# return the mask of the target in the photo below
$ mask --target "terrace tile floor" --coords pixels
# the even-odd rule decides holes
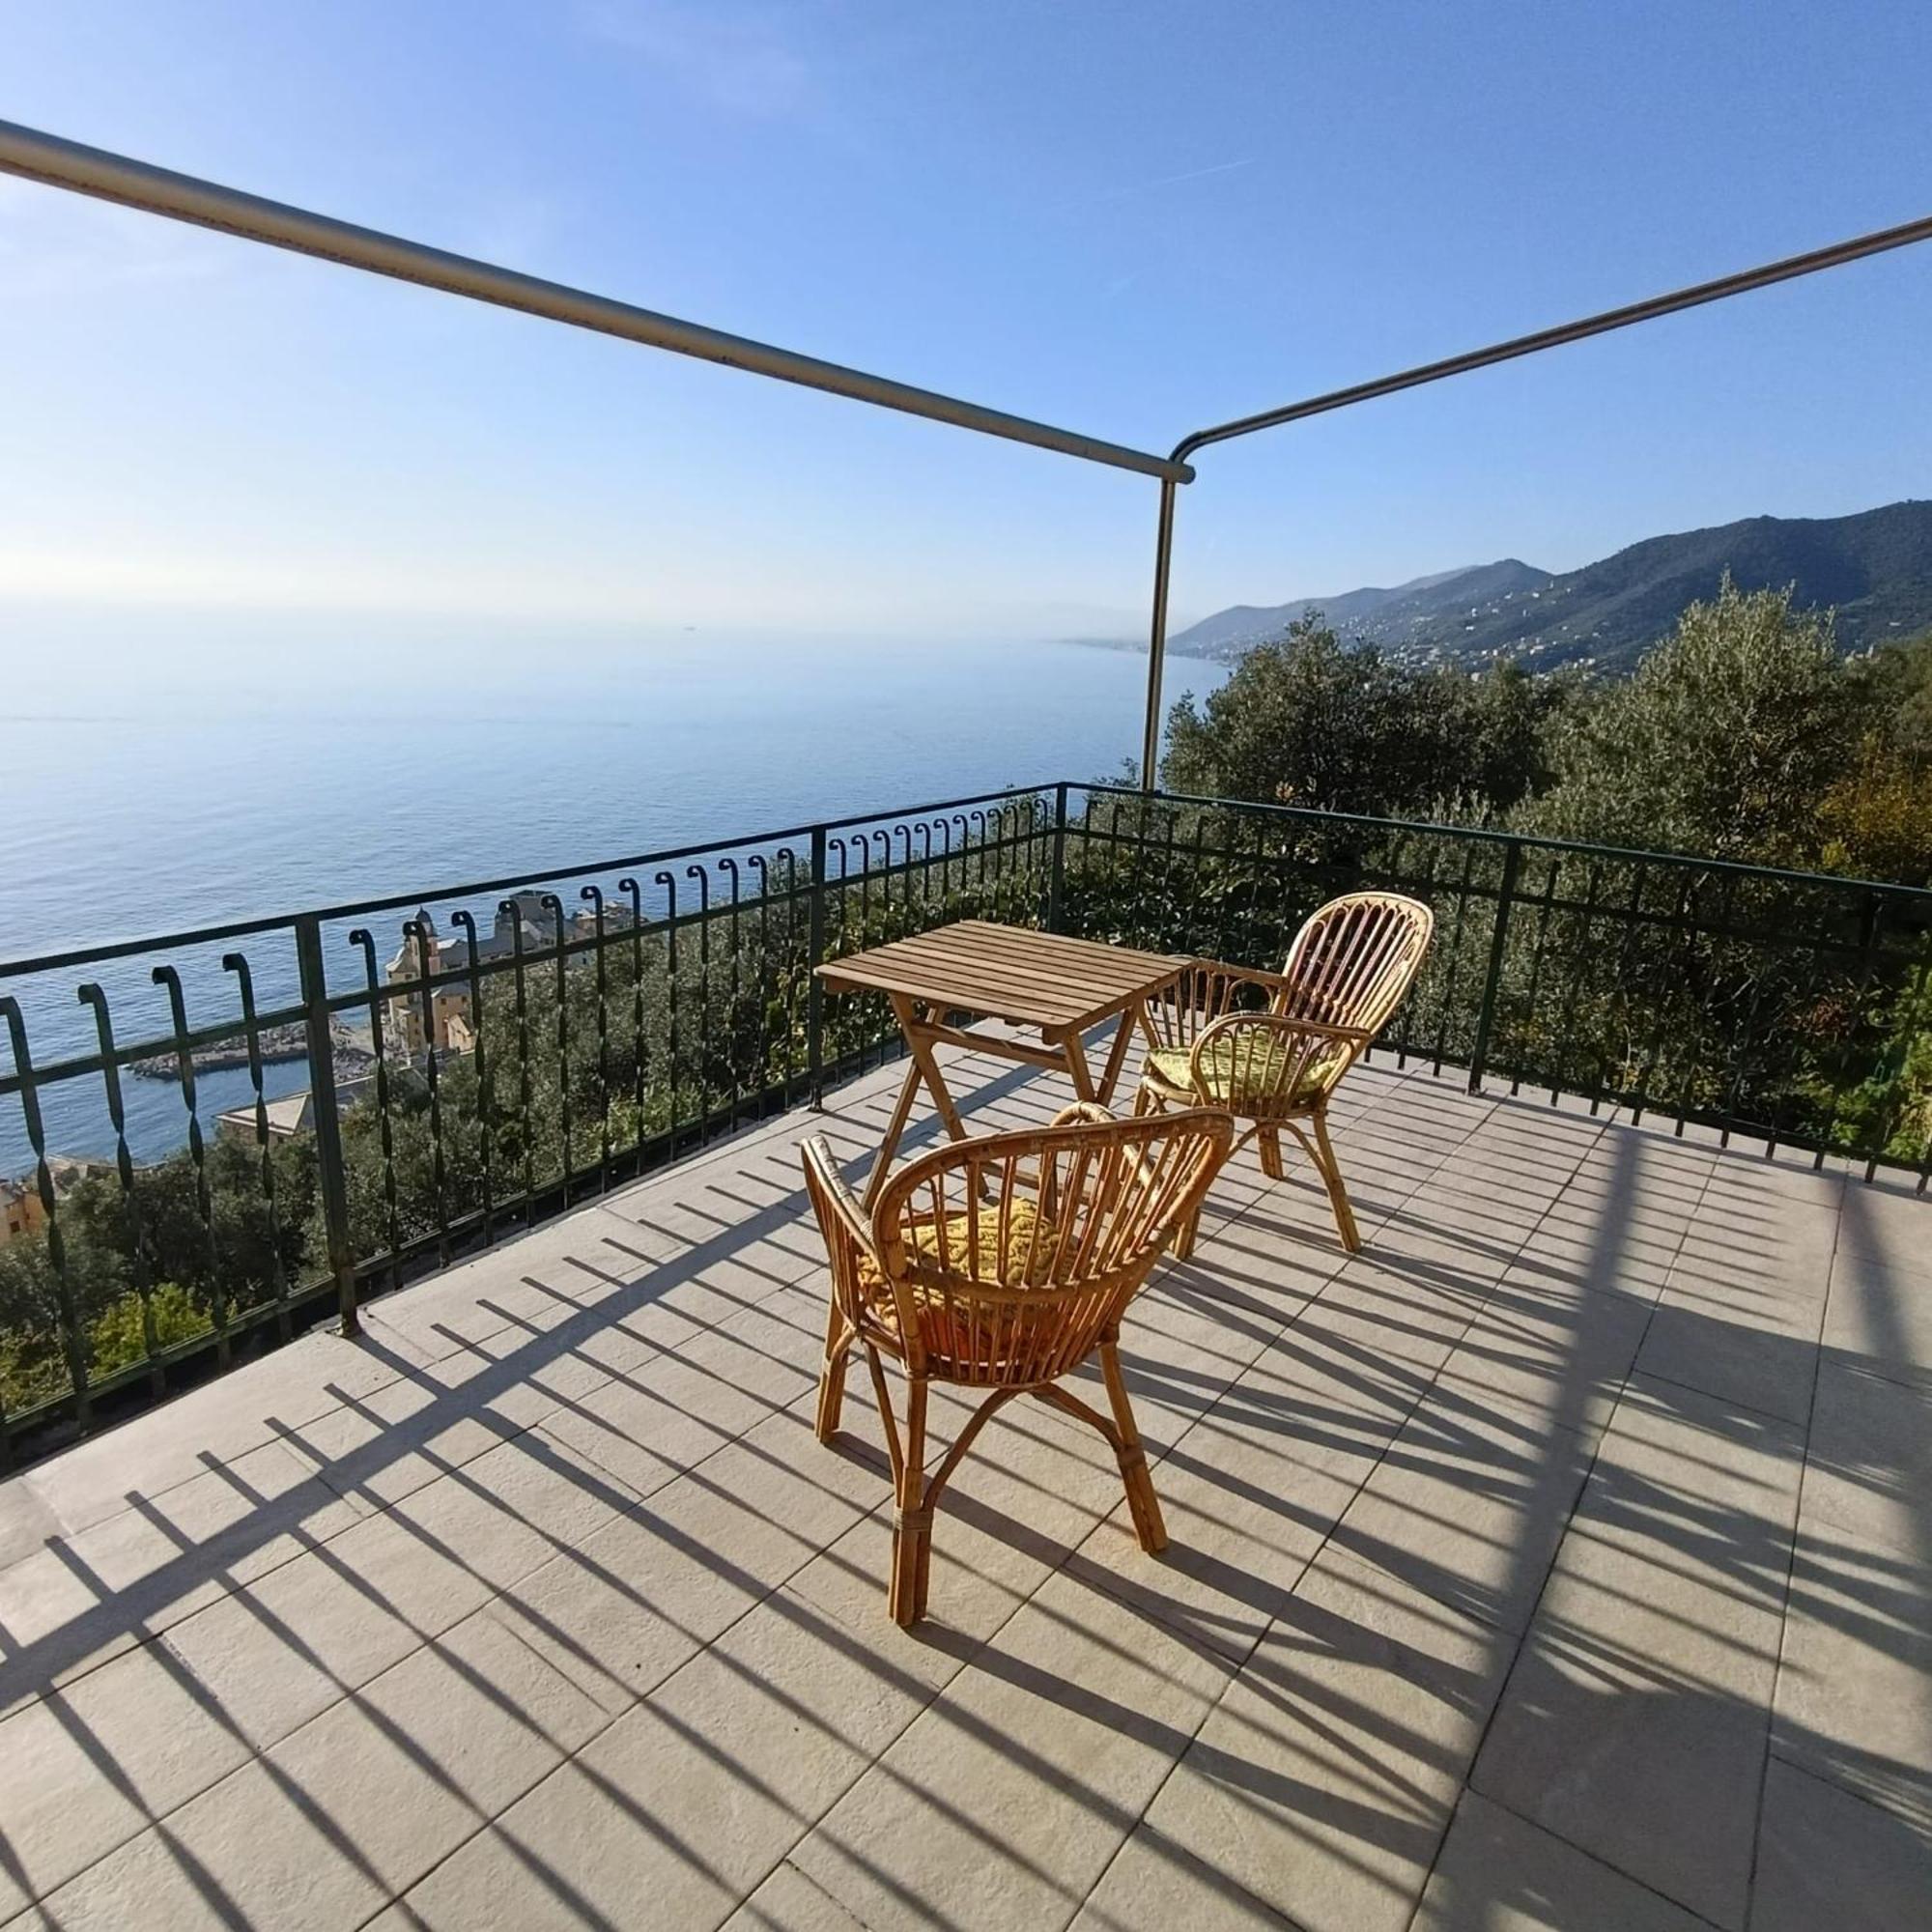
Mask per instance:
[[[810,1431],[824,1291],[795,1145],[821,1128],[860,1172],[889,1109],[895,1066],[372,1307],[359,1344],[320,1333],[0,1486],[0,1917],[11,1927],[851,1927],[1339,1928],[1899,1928],[1932,1923],[1932,1202],[1790,1162],[1383,1069],[1352,1075],[1339,1142],[1369,1246],[1348,1261],[1308,1175],[1269,1186],[1246,1157],[1219,1182],[1195,1260],[1167,1266],[1129,1320],[1132,1382],[1173,1543],[1160,1560],[1138,1552],[1099,1439],[1030,1404],[991,1426],[940,1511],[928,1623],[904,1634],[884,1614],[889,1502],[876,1418],[857,1378],[836,1451]],[[951,1078],[978,1126],[1036,1122],[1066,1097],[1056,1081],[967,1053]]]

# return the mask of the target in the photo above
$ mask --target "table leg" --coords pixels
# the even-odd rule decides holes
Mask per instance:
[[[1136,1027],[1147,1025],[1143,1004],[1137,1001],[1123,1011],[1104,1067],[1097,1097],[1102,1105],[1110,1105],[1124,1065],[1127,1050]]]
[[[964,1140],[967,1135],[954,1102],[946,1087],[933,1051],[931,1038],[918,1013],[915,1003],[900,996],[893,996],[893,1003],[917,1068],[923,1074],[941,1118],[952,1140]]]
[[[1063,1050],[1069,1074],[1078,1099],[1084,1102],[1094,1102],[1098,1099],[1086,1057],[1084,1042],[1079,1033],[1075,1031],[1067,1036],[1063,1042]]]
[[[897,995],[889,997],[908,1046],[911,1062],[867,1183],[864,1201],[867,1209],[873,1206],[885,1182],[899,1142],[908,1123],[917,1091],[922,1081],[927,1086],[944,1124],[953,1140],[964,1140],[967,1134],[956,1108],[943,1081],[927,1037],[913,1001]]]
[[[898,1097],[875,1159],[864,1196],[864,1205],[868,1209],[873,1206],[888,1175],[896,1148],[906,1126],[921,1079],[921,1071],[916,1060],[907,1068]]]

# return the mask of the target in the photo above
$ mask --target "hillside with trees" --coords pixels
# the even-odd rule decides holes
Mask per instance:
[[[1322,620],[1305,616],[1280,640],[1249,652],[1227,682],[1200,704],[1188,694],[1171,709],[1161,781],[1171,791],[1364,813],[1492,824],[1547,837],[1932,885],[1932,634],[1847,658],[1829,615],[1800,609],[1791,590],[1745,590],[1725,578],[1713,598],[1683,610],[1673,632],[1628,678],[1536,677],[1508,663],[1476,674],[1403,664],[1375,646],[1349,649]]]

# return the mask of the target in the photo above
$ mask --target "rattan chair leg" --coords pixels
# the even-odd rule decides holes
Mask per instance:
[[[1278,1129],[1270,1124],[1259,1127],[1256,1138],[1260,1164],[1264,1177],[1271,1180],[1283,1180],[1285,1176]]]
[[[908,1378],[907,1408],[902,1456],[895,1501],[892,1572],[889,1589],[889,1614],[903,1628],[910,1628],[923,1612],[923,1580],[928,1572],[932,1511],[924,1493],[924,1441],[928,1384],[923,1377]]]
[[[853,1338],[835,1297],[830,1303],[816,1410],[816,1436],[821,1443],[830,1444],[835,1439],[840,1425],[846,1368]]]
[[[1324,1107],[1318,1107],[1311,1118],[1317,1151],[1317,1164],[1327,1190],[1343,1246],[1350,1253],[1360,1252],[1362,1243],[1339,1164],[1327,1130]]]
[[[1154,1554],[1166,1548],[1168,1540],[1160,1506],[1153,1486],[1120,1363],[1117,1338],[1102,1340],[1099,1350],[1102,1372],[1118,1434],[1117,1454],[1132,1521],[1142,1550]]]
[[[1172,1253],[1177,1260],[1187,1260],[1192,1254],[1198,1234],[1201,1210],[1197,1206],[1180,1225],[1174,1238]]]

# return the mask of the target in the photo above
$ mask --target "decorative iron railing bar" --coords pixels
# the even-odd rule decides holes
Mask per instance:
[[[662,1133],[616,1155],[613,1161],[625,1180],[646,1174],[683,1154],[698,1151],[722,1135],[730,1118],[730,1106],[721,1106],[705,1117],[682,1122],[676,1137]],[[225,1332],[230,1342],[315,1309],[326,1317],[337,1285],[326,1274],[292,1286],[285,1300],[231,1313]],[[86,1391],[92,1401],[134,1386],[158,1371],[189,1363],[213,1350],[216,1338],[212,1330],[182,1342],[159,1345],[152,1355],[89,1379]],[[444,1236],[433,1229],[395,1247],[372,1253],[352,1264],[357,1287],[427,1259],[438,1250]],[[800,1105],[808,1097],[801,1080],[775,1083],[738,1100],[739,1125],[753,1124]],[[70,1408],[70,1398],[62,1396],[0,1414],[0,1428],[9,1438],[27,1433]],[[463,1248],[463,1239],[483,1230],[487,1210],[478,1208],[449,1220],[447,1235],[458,1260],[484,1250],[487,1240]],[[852,1050],[825,1067],[825,1080],[835,1084],[871,1067],[868,1048]],[[574,1167],[567,1178],[570,1189],[588,1188],[598,1179],[600,1162]],[[566,1178],[559,1173],[538,1187],[528,1199],[538,1203],[562,1195]],[[497,1219],[515,1215],[529,1202],[522,1195],[497,1198],[493,1208]]]
[[[1932,895],[1911,887],[1559,842],[1237,801],[1153,799],[1126,787],[1094,785],[1076,835],[1080,846],[1151,857],[1151,875],[1164,886],[1202,869],[1200,857],[1174,843],[1177,824],[1192,816],[1197,845],[1221,867],[1265,861],[1277,875],[1295,873],[1328,893],[1369,884],[1423,891],[1454,913],[1438,929],[1434,1065],[1463,1065],[1479,1085],[1483,1072],[1590,1096],[1593,1112],[1606,1102],[1629,1103],[1635,1118],[1661,1107],[1681,1133],[1689,1122],[1812,1151],[1817,1164],[1833,1151],[1918,1174],[1921,1192],[1932,1176],[1932,1141],[1909,1154],[1893,1144],[1909,1048],[1896,1042],[1884,1065],[1869,1061],[1881,1042],[1840,1032],[1835,1073],[1805,1075],[1830,1100],[1816,1125],[1794,1131],[1791,1111],[1803,1097],[1794,1062],[1767,1115],[1736,1104],[1753,1065],[1776,1065],[1761,1021],[1771,962],[1806,961],[1803,987],[1767,1030],[1789,1048],[1789,1028],[1820,995],[1827,964],[1852,976],[1831,995],[1848,1009],[1852,1026],[1876,1023],[1865,1006],[1875,987],[1873,938],[1848,936],[1858,909],[1888,905],[1908,922],[1888,960],[1887,984],[1897,994],[1932,986]],[[1624,940],[1608,991],[1638,998],[1647,1015],[1644,1044],[1624,1070],[1578,1036],[1577,1006],[1620,926]],[[1740,981],[1736,958],[1706,965],[1699,1004],[1684,1016],[1691,1048],[1671,1035],[1665,985],[1630,969],[1641,935],[1758,959]],[[1467,993],[1457,986],[1465,962],[1464,931],[1471,902],[1496,909],[1480,923],[1482,1000],[1460,1047],[1451,1025]],[[1349,836],[1328,851],[1293,844],[1247,859],[1227,825],[1272,822],[1293,842],[1325,826]],[[1743,889],[1804,894],[1789,912],[1811,916],[1804,929],[1745,923],[1735,915]],[[1461,884],[1440,885],[1433,857],[1418,877],[1404,857],[1415,839],[1464,842]],[[1882,1084],[1876,1127],[1838,1127],[1854,1085]],[[1534,858],[1544,878],[1488,882],[1475,873],[1476,853],[1494,850],[1505,867]],[[1629,906],[1605,906],[1600,872],[1619,864],[1632,872]],[[1583,858],[1592,879],[1581,899],[1556,892],[1563,864]],[[1428,1017],[1426,998],[1405,1018],[1393,1046],[1406,1055]],[[1521,983],[1501,983],[1504,957],[1516,958],[1515,921],[1522,923]],[[1670,886],[1676,908],[1664,914],[1644,903],[1646,883]],[[1722,1076],[1732,1104],[1713,1104],[1698,1092],[1714,1076]],[[1560,1020],[1553,1025],[1541,992],[1547,953]],[[1142,946],[1165,941],[1128,920],[1122,935]],[[1565,920],[1584,922],[1552,955],[1549,943]],[[1367,833],[1397,840],[1393,855],[1363,845]],[[1217,922],[1227,919],[1226,878],[1210,910]],[[1666,1056],[1675,1064],[1674,1086],[1655,1086]],[[1207,824],[1223,826],[1219,844],[1201,846]],[[1593,1080],[1575,1058],[1579,1048],[1598,1061]],[[1895,1022],[1928,1030],[1902,1007]],[[1490,1034],[1515,1037],[1492,1054]],[[1285,945],[1292,920],[1271,937]],[[1166,930],[1188,931],[1180,916]]]
[[[1772,928],[1747,926],[1642,909],[1615,915],[1621,925],[1777,948],[1794,945],[1788,934]],[[1566,913],[1604,917],[1602,905],[1539,891],[1533,910],[1538,914]],[[1863,952],[1860,942],[1813,935],[1803,942],[1807,951],[1857,957]],[[1086,843],[1144,848],[1148,840],[1127,833],[1076,831],[1072,836]],[[1497,886],[1469,883],[1458,889],[1464,898],[1480,903],[1494,904],[1506,896]],[[1390,883],[1428,883],[1408,880],[1400,867],[1368,865],[1361,867],[1364,878]],[[1880,895],[1901,898],[1925,897],[1924,889],[1883,885],[1869,888]],[[1681,867],[1693,862],[1663,858],[1654,862],[1660,867]],[[1815,879],[1820,875],[1792,873],[1792,880]],[[1848,878],[1835,883],[1847,886],[1863,884]],[[1427,828],[1452,837],[1446,828]],[[1780,875],[1765,875],[1776,881]]]

